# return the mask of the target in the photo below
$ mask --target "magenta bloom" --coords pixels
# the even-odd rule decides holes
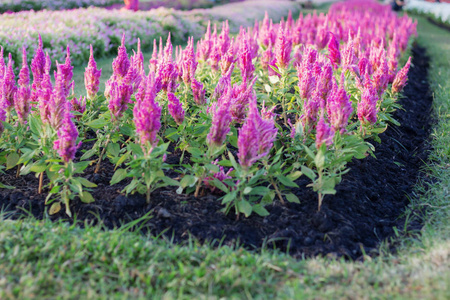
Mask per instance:
[[[368,123],[375,124],[377,120],[377,106],[378,96],[373,88],[365,88],[361,96],[361,100],[358,104],[357,108],[357,112],[358,118],[362,124]]]
[[[85,86],[87,93],[88,98],[90,99],[94,98],[97,93],[99,89],[100,79],[102,71],[101,69],[97,69],[97,65],[94,58],[92,45],[90,45],[90,56],[89,60],[88,65],[85,70],[84,77]]]
[[[206,91],[207,90],[203,89],[203,84],[198,81],[194,78],[192,78],[191,87],[193,92],[194,100],[195,101],[197,105],[202,105],[206,104],[206,102],[205,95]]]
[[[324,143],[328,146],[332,145],[333,142],[334,132],[331,127],[327,124],[322,116],[319,121],[316,128],[316,138],[315,145],[316,143],[316,148],[319,149],[322,145]]]
[[[70,109],[73,111],[75,111],[81,114],[82,114],[85,112],[86,108],[86,98],[81,96],[77,99],[76,97],[72,98],[72,99],[70,102],[72,108]],[[76,119],[79,120],[81,119],[81,116],[76,116]]]
[[[215,99],[219,99],[225,93],[227,89],[231,84],[231,75],[234,69],[234,64],[232,64],[228,70],[226,74],[222,75],[219,79],[218,83],[216,87],[212,98]]]
[[[24,124],[30,112],[30,106],[31,90],[29,86],[20,86],[17,90],[14,96],[14,105],[20,124]]]
[[[22,67],[19,73],[19,77],[18,84],[20,87],[25,87],[29,85],[30,83],[30,78],[29,69],[27,61],[27,56],[25,47],[23,47],[22,56]]]
[[[168,110],[170,114],[174,119],[177,124],[180,125],[183,123],[185,115],[182,105],[180,101],[173,93],[169,92],[167,93],[168,99]]]
[[[64,97],[68,97],[71,89],[73,85],[74,84],[72,80],[73,76],[73,66],[71,65],[70,52],[69,46],[67,46],[67,53],[66,57],[65,62],[64,64],[58,64],[57,62],[57,71],[55,75],[55,90],[59,84],[60,85],[61,91],[64,95]]]
[[[231,114],[234,122],[241,123],[244,121],[246,113],[247,108],[250,102],[254,95],[254,91],[253,87],[255,83],[257,78],[256,77],[247,85],[245,81],[238,85],[234,85],[232,91],[231,108]]]
[[[330,38],[328,43],[328,47],[329,55],[328,57],[331,62],[335,68],[336,67],[339,66],[341,62],[341,56],[339,48],[339,41],[338,41],[333,33],[329,32],[330,36]]]
[[[399,71],[395,77],[395,78],[392,85],[392,90],[394,93],[398,93],[403,89],[406,84],[407,79],[408,79],[407,75],[411,64],[411,58],[410,56],[407,62],[403,68]]]
[[[223,55],[221,60],[220,63],[221,73],[223,77],[237,60],[235,57],[234,48],[231,44],[228,49],[224,55]],[[233,43],[233,39],[232,42],[230,43]]]
[[[161,125],[160,121],[161,113],[161,109],[155,101],[156,94],[154,89],[155,87],[155,80],[154,76],[151,72],[145,79],[147,81],[146,86],[146,90],[145,95],[142,101],[137,101],[133,111],[134,121],[136,127],[136,131],[140,139],[140,142],[143,146],[150,142],[151,148],[147,151],[151,151],[158,141],[157,138],[157,134],[160,129]]]
[[[317,120],[318,112],[319,114],[320,101],[321,100],[316,97],[312,97],[309,99],[305,100],[303,108],[303,114],[301,117],[302,124],[310,130],[315,127]]]
[[[284,26],[280,23],[278,32],[277,41],[275,45],[275,54],[276,62],[279,66],[280,68],[284,69],[288,68],[291,59],[290,54],[291,56],[292,46],[292,42],[288,36],[288,30],[284,30]]]
[[[11,54],[9,54],[9,58],[8,65],[7,65],[3,80],[1,82],[1,100],[3,107],[6,111],[10,110],[14,104],[14,95],[17,89],[15,85],[15,77],[13,69],[13,65],[14,61],[13,62]]]
[[[110,97],[108,107],[111,113],[113,120],[119,120],[128,107],[128,103],[130,103],[131,97],[133,90],[131,86],[127,84],[118,84],[117,82],[113,82],[111,85]]]
[[[43,49],[43,45],[41,36],[39,33],[39,44],[38,48],[37,48],[33,59],[31,63],[31,69],[33,76],[32,93],[32,97],[33,101],[37,101],[37,95],[38,91],[41,87],[41,82],[42,82],[45,71],[46,58]]]
[[[358,59],[355,54],[354,43],[353,41],[350,37],[349,40],[342,53],[342,67],[344,68],[351,69],[355,68],[358,62]]]
[[[5,110],[1,107],[0,108],[0,137],[4,130],[4,126],[2,122],[6,121],[6,114]]]
[[[265,119],[260,116],[256,104],[256,97],[254,97],[250,102],[248,114],[246,121],[239,131],[238,142],[238,150],[239,148],[238,156],[240,164],[246,169],[259,159],[269,154],[277,135],[277,128],[275,127],[275,123],[273,119]]]
[[[45,65],[41,83],[39,88],[36,92],[36,96],[39,106],[39,110],[41,119],[44,124],[48,123],[50,118],[49,105],[50,101],[53,91],[53,87],[50,74],[51,62],[49,55],[47,53],[45,60]]]
[[[376,70],[373,75],[374,86],[380,97],[383,94],[387,87],[389,82],[389,77],[390,77],[389,73],[389,69],[387,63],[385,55],[381,60],[379,67]]]
[[[299,80],[298,82],[299,90],[301,98],[306,99],[310,98],[313,92],[316,87],[316,80],[313,73],[313,65],[307,57],[304,57],[304,58],[301,64],[297,69],[297,73]]]
[[[216,187],[209,184],[209,182],[213,181],[215,177],[218,180],[223,183],[227,179],[231,179],[232,177],[228,175],[233,171],[233,168],[230,168],[225,174],[224,168],[221,166],[219,166],[219,172],[215,173],[214,173],[212,177],[206,177],[203,181],[206,187],[210,189],[211,192],[214,192],[216,189]],[[218,166],[219,161],[218,159],[213,162],[211,163]]]
[[[123,34],[121,42],[121,46],[119,46],[118,51],[118,55],[114,60],[112,64],[113,70],[113,74],[117,76],[119,80],[125,77],[127,74],[131,64],[129,60],[125,45],[124,46],[125,40],[125,34]]]
[[[327,103],[327,111],[330,123],[333,128],[334,132],[340,131],[340,133],[345,132],[350,117],[353,111],[352,104],[350,100],[350,96],[346,92],[343,87],[343,85],[341,82],[341,86],[333,91],[329,97]]]
[[[5,71],[6,63],[5,65],[4,54],[4,50],[2,46],[0,46],[0,83],[2,79],[3,79]]]
[[[73,116],[67,109],[64,115],[62,123],[57,133],[58,139],[54,143],[54,150],[56,150],[62,159],[67,163],[75,158],[76,151],[81,145],[81,141],[79,144],[75,144],[78,137],[78,131],[75,125],[72,120]]]
[[[333,76],[333,69],[330,63],[326,63],[323,67],[320,74],[317,79],[316,92],[316,93],[320,98],[320,108],[324,108],[326,103],[326,99],[327,99],[332,90],[334,77]]]
[[[183,52],[182,56],[182,60],[180,64],[181,65],[182,75],[182,79],[184,83],[188,86],[191,82],[191,77],[193,77],[195,73],[198,63],[196,62],[194,50],[194,45],[193,38],[189,38],[187,47],[186,48]]]
[[[244,35],[244,37],[241,43],[239,57],[239,66],[241,71],[242,77],[242,81],[245,82],[252,80],[255,69],[254,65],[253,65],[251,53],[250,51],[248,39],[246,35]]]
[[[209,133],[207,137],[207,141],[210,147],[218,147],[222,146],[226,139],[226,136],[230,130],[230,125],[232,120],[230,112],[230,105],[231,89],[228,89],[226,93],[221,98],[219,101],[219,104],[213,112],[212,120],[212,124]]]
[[[272,44],[270,43],[266,50],[262,53],[261,58],[261,65],[264,70],[268,69],[270,64],[271,64],[274,59],[274,54],[272,50]]]
[[[197,58],[206,62],[208,59],[213,46],[213,43],[211,33],[211,23],[212,22],[208,21],[207,30],[205,36],[205,38],[199,41],[197,45]]]

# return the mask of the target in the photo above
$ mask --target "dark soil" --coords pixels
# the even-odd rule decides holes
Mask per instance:
[[[224,215],[218,196],[211,194],[196,199],[191,195],[177,195],[174,188],[156,190],[152,195],[151,205],[147,205],[144,197],[139,195],[126,197],[120,193],[125,184],[110,186],[109,182],[114,172],[113,166],[104,161],[100,174],[93,174],[94,166],[86,169],[86,178],[98,184],[92,193],[96,201],[86,205],[78,200],[72,201],[71,208],[78,220],[96,223],[100,221],[109,229],[141,217],[150,212],[152,218],[141,223],[142,230],[156,236],[162,234],[177,243],[187,240],[190,235],[201,242],[208,241],[229,245],[237,242],[250,249],[258,249],[265,246],[290,252],[295,257],[326,255],[356,259],[365,253],[373,253],[380,242],[394,235],[394,227],[403,228],[404,220],[400,217],[409,203],[409,197],[418,178],[420,169],[427,157],[428,147],[427,143],[430,127],[430,114],[432,101],[427,80],[428,59],[424,49],[416,46],[413,50],[413,62],[409,75],[409,80],[404,92],[405,98],[399,99],[405,110],[396,111],[395,118],[401,123],[400,127],[390,126],[386,132],[380,135],[382,144],[374,143],[376,159],[370,156],[362,160],[355,160],[349,164],[350,172],[345,175],[336,195],[325,197],[321,212],[317,214],[317,195],[307,185],[310,181],[301,176],[297,182],[301,188],[292,191],[301,199],[301,204],[288,203],[284,206],[277,202],[267,207],[270,215],[264,218],[256,215],[236,221],[235,214]],[[0,180],[4,184],[15,186],[16,190],[0,190],[0,208],[8,212],[9,218],[17,218],[29,213],[40,219],[48,216],[44,204],[45,194],[37,195],[38,180],[32,175],[15,178],[15,170],[10,170]],[[63,211],[48,217],[52,220],[68,219]],[[176,154],[168,157],[171,163],[178,163]]]

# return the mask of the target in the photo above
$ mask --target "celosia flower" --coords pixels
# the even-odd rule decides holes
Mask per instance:
[[[307,57],[304,57],[304,58],[301,64],[297,69],[297,74],[299,79],[298,83],[300,96],[304,99],[310,98],[316,86],[316,80],[313,74],[313,68],[312,64]]]
[[[407,75],[411,64],[411,58],[410,56],[407,62],[403,68],[399,71],[395,77],[395,78],[392,85],[392,92],[397,93],[398,93],[403,89],[406,84],[408,77]]]
[[[277,128],[275,127],[275,123],[273,119],[263,119],[259,114],[256,104],[256,97],[253,97],[249,105],[249,109],[247,118],[244,124],[239,131],[238,142],[238,150],[239,148],[238,156],[240,165],[246,168],[250,167],[255,162],[259,159],[268,155],[272,147],[277,134]]]
[[[255,83],[257,78],[256,77],[247,85],[245,81],[238,85],[234,85],[232,91],[231,106],[230,111],[234,122],[240,123],[244,121],[245,117],[245,112],[254,94],[254,90],[253,87]]]
[[[75,97],[70,101],[71,105],[71,110],[79,113],[82,114],[85,112],[86,108],[86,98],[81,96],[78,99]],[[81,116],[77,115],[79,116],[76,116],[76,119],[79,120],[81,119]]]
[[[194,43],[193,38],[189,38],[187,47],[186,48],[183,52],[181,64],[182,75],[182,79],[186,86],[189,86],[191,82],[191,77],[193,77],[196,71],[197,66],[198,64],[195,59],[194,47]]]
[[[64,97],[68,97],[73,84],[74,84],[72,80],[73,76],[73,66],[71,65],[70,52],[69,46],[67,46],[67,52],[65,62],[64,64],[58,64],[57,62],[57,71],[55,75],[55,90],[59,84],[60,86],[61,84],[61,88],[60,92],[64,94]]]
[[[277,41],[275,45],[275,54],[276,62],[280,68],[284,69],[288,68],[290,61],[290,56],[292,49],[292,41],[289,39],[287,30],[285,31],[282,24],[280,24],[277,39]]]
[[[27,118],[30,111],[30,105],[31,91],[29,86],[20,86],[17,90],[14,97],[14,106],[18,117],[19,123],[24,124]]]
[[[241,43],[239,57],[239,64],[242,76],[242,80],[243,82],[247,82],[249,81],[253,78],[253,74],[255,70],[255,68],[252,62],[251,51],[250,53],[249,44],[246,34],[244,38]]]
[[[39,90],[41,87],[41,82],[42,82],[45,71],[46,58],[43,49],[43,45],[41,36],[39,33],[39,44],[31,63],[31,70],[33,75],[32,94],[32,99],[33,101],[37,101],[37,94]]]
[[[223,95],[226,90],[231,84],[231,75],[234,69],[234,65],[235,64],[231,65],[226,74],[222,75],[219,79],[218,83],[214,91],[213,97],[211,98],[215,99],[219,99]]]
[[[27,56],[25,47],[23,47],[22,54],[22,67],[19,73],[18,85],[21,87],[27,87],[30,83],[30,78],[29,69],[27,61]]]
[[[180,125],[183,123],[185,115],[182,105],[180,101],[173,93],[169,92],[167,93],[168,99],[168,110],[170,114],[174,119],[177,124]]]
[[[332,67],[330,63],[326,63],[328,64],[325,64],[320,74],[317,79],[316,92],[316,93],[320,98],[320,108],[324,108],[326,104],[326,100],[332,90],[334,77],[333,76],[333,71]]]
[[[333,33],[329,32],[330,38],[328,43],[328,47],[329,55],[328,57],[335,68],[340,65],[341,61],[341,56],[339,48],[339,41],[338,41]]]
[[[262,53],[261,58],[261,65],[263,69],[267,69],[269,68],[269,64],[271,64],[274,59],[274,54],[272,50],[272,45],[270,41],[269,45],[266,50]]]
[[[5,68],[6,66],[4,58],[4,50],[2,46],[0,46],[0,83],[3,78],[5,73]]]
[[[2,122],[6,121],[6,113],[4,109],[0,106],[0,138],[4,130],[4,126]]]
[[[387,64],[386,57],[382,57],[382,58],[379,66],[374,73],[373,76],[374,85],[377,92],[380,97],[386,89],[388,85],[390,76],[389,73],[389,69]]]
[[[341,85],[337,88],[335,88],[327,100],[327,110],[330,123],[332,127],[335,132],[340,131],[340,133],[345,132],[350,116],[353,111],[352,104],[350,100],[350,96],[346,92],[343,86],[343,82],[341,80]]]
[[[361,95],[361,100],[358,104],[357,109],[357,114],[358,118],[362,124],[368,123],[375,124],[377,120],[377,104],[378,98],[377,94],[373,88],[365,88]]]
[[[225,54],[223,55],[221,60],[220,63],[221,72],[222,76],[226,74],[227,74],[228,71],[237,60],[238,59],[235,59],[234,47],[231,45],[230,46]],[[233,39],[231,43],[232,45],[233,43]]]
[[[149,66],[150,72],[156,73],[157,72],[158,62],[157,47],[157,43],[155,38],[153,41],[153,50],[151,59],[149,61]]]
[[[113,82],[111,85],[110,97],[108,107],[111,113],[113,121],[120,119],[127,108],[130,101],[133,90],[131,86],[127,84],[118,84],[117,82]]]
[[[328,146],[332,145],[334,136],[334,132],[331,127],[327,124],[322,116],[319,121],[316,127],[316,138],[315,145],[316,143],[316,148],[319,150],[323,143],[324,143]]]
[[[160,121],[161,113],[161,109],[155,101],[155,97],[156,95],[154,90],[155,84],[155,80],[154,76],[151,72],[146,79],[146,90],[144,98],[142,101],[136,102],[136,104],[133,111],[134,121],[136,127],[136,131],[140,139],[140,143],[144,146],[148,143],[150,143],[150,149],[147,149],[148,154],[158,142],[157,138],[157,134],[160,129],[161,125]]]
[[[12,107],[14,104],[14,95],[17,89],[15,85],[15,77],[13,69],[13,62],[11,54],[9,54],[9,59],[3,79],[1,82],[1,100],[3,108],[8,112]]]
[[[342,52],[342,65],[343,69],[347,69],[351,70],[356,68],[358,62],[358,58],[356,57],[355,52],[353,40],[350,37],[349,40],[344,48]]]
[[[218,46],[221,56],[225,55],[225,54],[231,45],[230,40],[229,33],[229,29],[228,20],[226,20],[226,21],[222,23],[222,29],[221,33],[218,37],[217,42]]]
[[[94,98],[97,93],[99,89],[100,79],[102,71],[101,69],[97,69],[97,65],[94,59],[92,45],[90,45],[90,56],[89,60],[88,65],[85,70],[84,77],[85,86],[87,93],[88,98],[90,99]]]
[[[121,42],[121,46],[119,46],[118,50],[118,54],[116,58],[114,59],[112,64],[113,70],[113,74],[117,76],[119,80],[120,80],[126,76],[128,72],[128,70],[131,64],[129,60],[125,45],[125,34],[123,34]]]
[[[75,125],[72,120],[73,116],[67,108],[64,115],[62,123],[57,133],[58,139],[54,143],[54,150],[56,150],[62,159],[67,163],[75,158],[76,151],[81,145],[81,141],[79,144],[75,144],[78,137],[78,131]]]
[[[225,174],[224,168],[221,166],[219,166],[219,172],[214,173],[213,175],[205,178],[204,179],[203,181],[206,187],[210,189],[211,192],[214,192],[216,189],[216,187],[211,185],[210,182],[212,182],[215,178],[226,185],[224,182],[227,179],[231,179],[232,177],[228,175],[233,171],[233,168],[230,168]],[[217,159],[211,163],[218,166],[219,160]]]
[[[53,87],[50,74],[51,62],[49,55],[47,53],[45,60],[45,64],[42,79],[40,84],[40,88],[36,91],[36,95],[39,106],[39,111],[41,119],[44,124],[48,123],[50,118],[49,105],[53,90]]]
[[[208,21],[207,30],[205,36],[205,38],[199,41],[197,48],[197,55],[198,59],[205,61],[207,61],[210,55],[213,45],[213,43],[211,35],[211,21]]]
[[[320,103],[320,98],[319,100],[317,96],[314,96],[309,99],[305,100],[302,111],[303,111],[303,115],[301,116],[301,120],[304,127],[308,127],[310,131],[315,125],[317,121],[317,116],[319,111]]]
[[[207,136],[207,141],[210,147],[218,147],[222,146],[226,139],[226,136],[230,130],[230,125],[232,120],[230,112],[230,104],[231,90],[229,87],[225,94],[219,100],[219,104],[213,112],[212,120],[212,124],[208,135]]]
[[[193,92],[194,100],[195,101],[197,105],[204,105],[206,102],[205,95],[206,91],[207,90],[203,89],[203,84],[198,81],[194,78],[192,78],[191,87]]]

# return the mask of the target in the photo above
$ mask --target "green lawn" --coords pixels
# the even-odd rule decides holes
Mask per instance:
[[[305,298],[328,299],[348,298],[353,299],[450,299],[450,226],[449,222],[450,192],[450,80],[450,33],[431,25],[423,18],[419,18],[419,43],[426,46],[432,59],[431,63],[430,78],[435,99],[434,110],[436,121],[432,135],[433,151],[431,155],[432,161],[426,168],[427,175],[437,179],[434,184],[428,184],[427,189],[419,183],[416,188],[421,199],[414,199],[413,207],[428,208],[424,214],[426,221],[420,235],[404,232],[394,241],[399,252],[392,254],[382,250],[382,256],[375,258],[367,257],[364,262],[347,262],[318,258],[298,261],[282,253],[267,251],[260,253],[249,252],[239,248],[224,247],[217,249],[199,245],[193,241],[182,246],[124,230],[104,231],[97,227],[80,228],[63,222],[37,221],[29,218],[19,221],[2,221],[0,227],[0,299],[205,299],[301,299]],[[75,76],[78,82],[82,76],[78,68]],[[104,69],[106,61],[98,61]]]

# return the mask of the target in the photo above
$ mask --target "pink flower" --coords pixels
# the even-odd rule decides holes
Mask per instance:
[[[208,20],[207,31],[205,35],[205,38],[199,41],[197,45],[197,58],[206,62],[208,59],[213,46],[213,43],[211,33],[211,22],[209,21]]]
[[[47,54],[45,58],[45,64],[41,82],[39,88],[36,92],[36,96],[39,106],[39,111],[42,122],[45,124],[49,122],[50,114],[49,107],[50,101],[53,91],[53,87],[50,74],[51,62],[49,55]]]
[[[232,90],[231,105],[231,114],[233,118],[233,121],[240,123],[244,121],[245,117],[245,112],[250,102],[254,95],[254,91],[253,87],[255,83],[257,78],[256,77],[247,85],[245,81],[238,85],[234,85]]]
[[[99,89],[100,79],[102,71],[101,69],[97,69],[97,65],[94,59],[92,45],[90,45],[90,56],[89,60],[88,65],[85,70],[84,76],[84,80],[88,98],[90,99],[94,98],[97,93]]]
[[[301,116],[301,120],[304,126],[304,127],[308,127],[309,131],[310,130],[315,127],[315,125],[317,121],[317,116],[319,111],[320,103],[320,99],[317,98],[317,96],[313,97],[310,98],[305,100],[302,111],[303,111],[303,115]]]
[[[230,104],[231,90],[230,87],[224,95],[221,98],[218,105],[213,112],[212,120],[212,124],[209,133],[207,137],[207,141],[210,147],[218,147],[222,146],[226,139],[226,136],[230,130],[230,125],[232,120],[230,112]]]
[[[357,108],[357,112],[358,118],[362,124],[368,123],[375,124],[377,120],[377,106],[378,96],[376,92],[373,88],[365,88],[361,96],[361,100],[358,104]]]
[[[27,87],[30,83],[30,79],[29,68],[27,62],[27,56],[25,47],[23,47],[22,56],[22,67],[19,73],[19,77],[18,84],[20,87]]]
[[[215,99],[219,99],[223,95],[226,90],[231,84],[231,75],[234,69],[234,64],[232,64],[226,73],[220,77],[218,83],[216,87],[212,98]]]
[[[75,125],[72,120],[73,116],[67,109],[64,114],[62,119],[62,123],[57,133],[58,139],[54,143],[54,150],[56,150],[62,159],[67,163],[75,158],[76,151],[81,145],[81,141],[79,144],[75,144],[78,137],[78,131]]]
[[[147,150],[151,152],[151,151],[158,141],[157,138],[157,134],[160,129],[161,125],[160,121],[161,115],[161,109],[155,101],[156,94],[154,88],[155,90],[155,80],[154,76],[151,72],[145,79],[147,81],[146,86],[146,90],[145,95],[142,101],[137,101],[133,111],[134,121],[136,127],[136,131],[140,139],[140,142],[143,146],[150,142],[151,148]]]
[[[329,32],[330,38],[328,43],[328,47],[329,55],[328,57],[335,68],[340,65],[341,61],[341,56],[339,48],[339,41],[338,41],[333,33]]]
[[[230,168],[225,174],[224,168],[221,166],[219,166],[219,172],[214,173],[212,176],[206,177],[203,181],[206,187],[210,189],[211,192],[214,192],[216,189],[216,187],[211,185],[210,182],[211,182],[215,179],[218,179],[220,182],[225,183],[223,182],[227,179],[232,179],[232,177],[228,175],[233,171],[233,168]],[[219,161],[218,159],[213,162],[211,163],[218,166]]]
[[[5,74],[5,68],[6,66],[4,58],[4,50],[2,46],[0,46],[0,83],[3,78]]]
[[[126,76],[130,67],[131,64],[129,60],[125,45],[124,46],[125,40],[125,34],[123,34],[121,42],[121,46],[119,46],[118,51],[118,56],[114,59],[112,64],[113,70],[113,74],[117,76],[119,80],[120,80]]]
[[[5,74],[0,84],[1,99],[0,100],[2,104],[2,108],[8,111],[11,109],[14,104],[14,95],[17,89],[15,85],[15,77],[13,69],[13,63],[14,63],[12,59],[11,52],[9,55],[9,59]]]
[[[300,67],[297,68],[297,73],[299,80],[298,85],[301,98],[305,99],[310,98],[313,92],[316,87],[316,80],[313,73],[313,64],[308,57],[307,55],[306,57],[304,57]]]
[[[249,48],[249,44],[247,36],[245,35],[241,43],[239,57],[239,65],[241,72],[242,76],[242,80],[243,82],[247,82],[253,78],[253,74],[255,70],[255,68],[252,62],[252,58],[251,53]]]
[[[185,115],[182,105],[180,101],[173,93],[169,92],[167,93],[168,99],[168,110],[170,114],[174,119],[177,124],[180,125],[183,123]]]
[[[316,88],[316,92],[317,94],[320,98],[320,104],[321,108],[324,108],[326,104],[326,100],[331,92],[332,90],[334,77],[333,76],[333,69],[330,63],[326,63],[328,64],[325,64],[320,74],[317,79]]]
[[[319,121],[316,128],[316,138],[315,145],[316,143],[316,148],[319,150],[323,143],[324,143],[328,146],[332,145],[333,142],[334,132],[331,127],[327,124],[322,116]]]
[[[235,59],[234,47],[231,45],[230,46],[224,55],[223,55],[221,60],[219,64],[220,64],[221,72],[222,76],[226,74],[227,74],[228,71],[237,60],[238,59]],[[233,39],[232,42],[230,43],[233,43]]]
[[[288,36],[288,29],[284,30],[284,26],[280,23],[278,32],[277,41],[275,45],[275,54],[276,62],[280,67],[280,68],[284,69],[288,68],[291,59],[290,57],[292,49],[292,42]]]
[[[348,95],[343,87],[343,81],[341,81],[341,85],[332,92],[328,99],[327,104],[327,111],[330,123],[333,128],[334,132],[340,131],[340,133],[345,132],[350,117],[353,111],[352,104],[350,100],[350,96]]]
[[[85,112],[86,108],[86,98],[80,96],[78,100],[76,97],[72,98],[71,102],[71,110],[75,111],[81,114],[82,114]],[[81,119],[81,116],[76,116],[76,119],[79,120]]]
[[[131,97],[133,90],[131,86],[127,84],[120,84],[116,82],[112,82],[111,86],[110,97],[108,107],[111,113],[113,121],[118,120],[122,117],[123,114],[126,110],[128,106],[128,103],[130,103]]]
[[[406,84],[408,77],[407,75],[411,64],[411,58],[410,56],[407,62],[403,68],[399,71],[395,77],[395,78],[392,85],[392,92],[397,93],[398,93],[403,89]]]
[[[39,33],[39,44],[38,48],[37,48],[33,59],[31,63],[31,69],[33,76],[32,93],[32,97],[33,101],[37,101],[37,93],[41,86],[41,82],[42,82],[45,71],[45,67],[46,59],[43,49],[43,45],[41,36]]]
[[[194,97],[194,101],[195,101],[197,105],[202,105],[206,104],[205,94],[207,90],[203,89],[203,84],[198,81],[194,78],[192,78],[191,86],[193,93]]]
[[[190,85],[191,81],[191,77],[193,77],[195,73],[198,63],[196,62],[194,50],[194,45],[193,38],[189,38],[187,47],[186,48],[183,52],[181,64],[182,75],[182,79],[184,83],[188,86]]]
[[[274,58],[274,54],[272,50],[272,45],[270,41],[269,45],[266,50],[262,53],[261,58],[261,65],[263,69],[268,69]]]

